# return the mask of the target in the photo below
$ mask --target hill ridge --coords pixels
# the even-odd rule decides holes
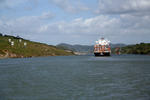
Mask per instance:
[[[45,43],[41,43],[28,40],[22,38],[17,36],[17,37],[9,35],[1,35],[0,33],[0,58],[15,58],[22,57],[20,58],[29,57],[48,56],[58,56],[71,55],[75,54],[73,52],[64,50],[56,47],[56,46],[44,44]],[[15,43],[12,43],[13,42]]]

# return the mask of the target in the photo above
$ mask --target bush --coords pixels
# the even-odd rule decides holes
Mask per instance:
[[[2,32],[1,34],[0,32],[0,36],[3,36]]]

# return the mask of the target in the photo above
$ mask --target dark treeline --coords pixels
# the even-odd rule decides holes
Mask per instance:
[[[24,39],[19,36],[6,35],[1,33],[0,32],[0,36],[8,37],[16,39]]]

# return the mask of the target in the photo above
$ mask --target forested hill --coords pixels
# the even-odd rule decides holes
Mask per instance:
[[[0,34],[0,58],[19,57],[29,57],[46,56],[52,56],[69,55],[73,55],[73,52],[60,49],[55,46],[45,44],[31,41],[23,39],[23,38],[13,36],[5,35]]]
[[[122,47],[121,49],[121,53],[128,54],[150,54],[150,43],[139,43],[141,44],[129,45],[125,47]]]

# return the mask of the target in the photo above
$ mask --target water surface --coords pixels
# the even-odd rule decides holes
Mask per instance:
[[[150,100],[150,56],[134,55],[125,55],[115,56],[108,57],[81,56],[67,56],[45,57],[34,58],[4,59],[0,59],[0,100]]]

